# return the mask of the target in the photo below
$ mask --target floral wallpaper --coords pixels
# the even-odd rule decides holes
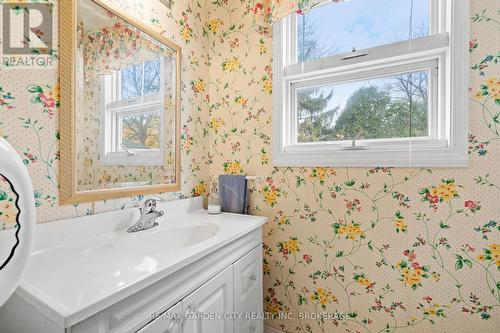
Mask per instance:
[[[85,19],[79,17],[79,39],[78,43],[83,52],[83,62],[86,71],[93,72],[104,73],[114,70],[119,70],[133,63],[139,63],[157,57],[158,53],[163,53],[169,57],[175,55],[172,51],[133,26],[128,24],[109,12],[106,12],[108,21],[102,20],[108,24],[96,30],[95,27],[84,27]],[[95,5],[96,10],[99,10],[98,5]]]
[[[324,2],[324,0],[258,0],[254,2],[253,7],[254,21],[259,32],[263,34],[267,34],[271,32],[271,27],[274,22],[278,21],[287,15],[294,12],[299,13],[303,13]],[[333,2],[342,2],[345,0],[330,0]]]
[[[493,332],[498,330],[500,319],[500,151],[499,48],[500,16],[496,0],[471,0],[470,76],[470,167],[461,169],[351,168],[274,168],[270,161],[272,133],[272,36],[256,33],[255,7],[263,1],[214,1],[205,30],[210,40],[210,115],[206,127],[210,134],[212,184],[220,173],[263,175],[267,180],[261,184],[251,184],[250,209],[252,214],[265,215],[270,219],[264,230],[264,294],[266,311],[276,314],[290,312],[290,319],[270,318],[265,325],[287,332]],[[344,313],[346,317],[309,318],[310,313]],[[286,3],[286,1],[267,1],[267,3]]]
[[[57,59],[57,50],[52,50],[55,67],[35,67],[27,69],[13,68],[0,68],[0,135],[8,140],[16,149],[21,156],[30,173],[33,183],[37,209],[37,222],[45,222],[65,218],[126,208],[138,205],[143,196],[90,203],[60,206],[58,201],[59,195],[59,132],[58,128],[59,106],[59,93]],[[192,88],[193,82],[208,82],[208,40],[205,35],[205,24],[208,20],[207,1],[176,1],[170,10],[160,0],[111,0],[129,14],[141,20],[182,47],[182,89],[181,93],[182,133],[182,160],[181,191],[177,193],[166,193],[162,195],[165,199],[170,200],[202,194],[206,191],[209,177],[208,163],[209,145],[205,141],[204,125],[208,119],[207,95],[202,87],[197,93]],[[54,4],[54,27],[57,38],[58,1],[48,1]],[[19,7],[20,12],[26,10],[20,2]],[[10,223],[1,227],[12,227]]]
[[[266,177],[264,183],[250,183],[250,212],[270,218],[264,229],[264,295],[266,311],[276,314],[286,312],[291,314],[290,319],[270,318],[265,325],[287,332],[494,332],[499,325],[500,307],[500,190],[499,57],[498,42],[500,18],[497,0],[471,0],[469,167],[453,169],[357,168],[274,168],[271,163],[272,119],[272,36],[259,33],[255,15],[256,1],[230,0],[200,1],[174,1],[171,11],[153,1],[117,0],[123,9],[139,17],[181,45],[183,49],[182,96],[182,192],[164,196],[169,199],[204,194],[214,188],[217,177],[221,173],[261,175]],[[56,70],[42,69],[21,71],[2,69],[0,84],[0,134],[14,144],[28,167],[33,178],[40,222],[132,206],[142,197],[62,207],[58,206],[58,91]],[[310,312],[343,313],[346,317],[306,318]]]
[[[19,210],[16,205],[17,195],[12,189],[11,185],[0,173],[0,230],[12,229],[17,226],[17,217],[19,213]]]

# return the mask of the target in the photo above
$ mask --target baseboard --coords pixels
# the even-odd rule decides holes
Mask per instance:
[[[269,327],[270,326],[264,326],[264,333],[284,333],[283,331]]]

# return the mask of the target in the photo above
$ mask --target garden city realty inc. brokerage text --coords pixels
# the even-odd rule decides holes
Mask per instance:
[[[250,320],[266,320],[270,319],[293,320],[299,319],[300,320],[344,320],[348,318],[348,314],[341,312],[323,312],[319,313],[315,312],[308,312],[290,313],[280,312],[276,313],[264,312],[227,312],[223,313],[215,312],[189,312],[184,314],[180,313],[164,313],[160,314],[154,313],[150,314],[152,319],[174,320],[243,320],[241,319]]]

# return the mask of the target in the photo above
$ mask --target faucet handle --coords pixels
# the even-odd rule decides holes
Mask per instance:
[[[156,209],[157,202],[163,202],[167,200],[155,197],[152,197],[145,200],[143,206],[141,213],[149,213],[155,211]]]

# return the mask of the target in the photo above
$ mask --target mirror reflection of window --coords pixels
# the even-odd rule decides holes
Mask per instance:
[[[104,105],[104,140],[103,163],[111,165],[163,165],[163,123],[164,94],[162,90],[165,78],[161,76],[165,69],[165,60],[162,56],[157,58],[130,64],[120,70],[116,70],[109,74],[103,75]]]

